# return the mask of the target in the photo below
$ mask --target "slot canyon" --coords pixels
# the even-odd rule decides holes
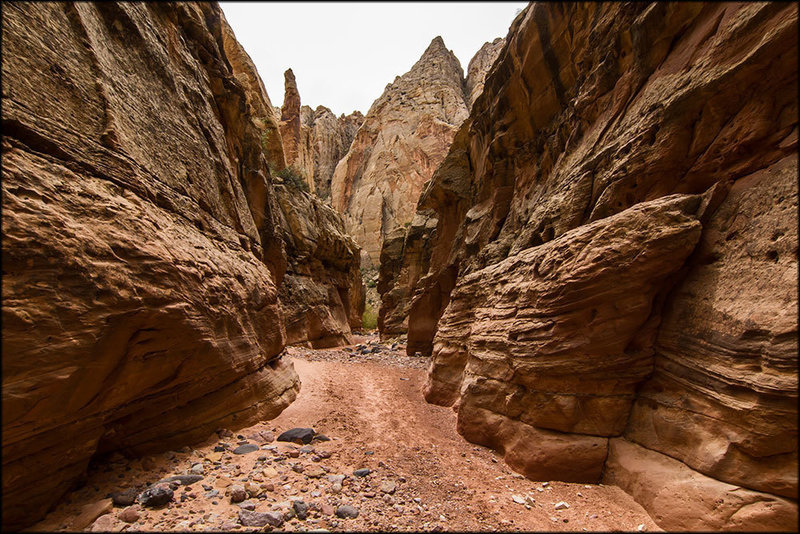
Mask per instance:
[[[402,65],[367,110],[338,115],[326,106],[304,106],[300,69],[286,69],[282,87],[268,87],[217,2],[5,2],[2,6],[2,521],[3,531],[798,531],[798,5],[794,2],[529,3],[463,67],[442,36],[433,35],[413,66]],[[283,105],[274,106],[267,92],[283,91]]]

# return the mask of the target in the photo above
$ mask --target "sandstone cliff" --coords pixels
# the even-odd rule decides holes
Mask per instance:
[[[3,528],[18,528],[34,522],[80,478],[93,454],[116,450],[135,455],[172,448],[204,438],[218,427],[238,427],[275,416],[294,399],[300,385],[292,366],[280,357],[287,338],[282,308],[291,308],[288,297],[278,300],[297,275],[329,279],[328,301],[312,303],[320,316],[351,313],[349,317],[324,324],[316,333],[346,336],[362,285],[348,286],[358,254],[341,234],[342,222],[335,212],[273,186],[269,168],[286,165],[278,118],[250,59],[237,43],[217,4],[20,3],[3,6],[3,116],[3,281]],[[284,214],[287,198],[304,209],[300,232]],[[334,254],[337,265],[324,264]]]
[[[447,50],[441,37],[436,37],[411,70],[387,86],[382,96],[373,103],[348,152],[335,169],[331,185],[332,204],[345,218],[346,229],[363,248],[368,264],[378,263],[383,241],[392,230],[405,225],[413,218],[415,203],[424,185],[446,154],[456,130],[469,113],[464,99],[463,72],[457,58]]]
[[[470,440],[498,448],[511,466],[533,478],[616,483],[635,497],[666,529],[795,529],[797,522],[797,6],[785,4],[653,4],[533,4],[518,16],[470,114],[419,200],[416,219],[404,238],[404,256],[394,270],[412,272],[407,351],[433,355],[425,398],[458,408],[458,430]]]
[[[281,114],[280,130],[283,137],[286,164],[307,184],[309,191],[324,200],[330,199],[330,186],[333,172],[337,164],[347,152],[364,118],[360,112],[356,111],[346,117],[343,113],[338,119],[327,107],[319,106],[314,110],[307,106],[301,106],[301,101],[293,71],[290,69],[285,72],[285,94]]]
[[[286,329],[286,343],[322,348],[351,344],[351,329],[360,329],[364,305],[364,289],[360,271],[360,248],[345,231],[341,215],[317,198],[288,185],[277,185],[276,189],[281,215],[288,260],[287,271],[279,292]]]
[[[486,42],[478,51],[468,64],[467,74],[465,82],[465,93],[468,107],[471,109],[476,99],[482,92],[486,75],[496,59],[505,43],[505,38],[497,38],[491,42]]]

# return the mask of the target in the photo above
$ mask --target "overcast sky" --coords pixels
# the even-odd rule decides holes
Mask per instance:
[[[338,115],[358,110],[366,114],[373,101],[381,95],[386,85],[409,70],[436,36],[441,35],[448,49],[453,50],[466,74],[468,63],[483,43],[505,35],[517,12],[526,6],[527,2],[380,2],[373,3],[251,2],[230,2],[221,1],[220,5],[237,38],[254,62],[273,104],[280,106],[283,100],[285,70],[291,67],[295,75],[302,104],[315,108],[322,104]]]

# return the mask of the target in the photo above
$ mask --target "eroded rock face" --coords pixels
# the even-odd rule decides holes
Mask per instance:
[[[411,287],[407,351],[433,355],[427,399],[458,407],[459,430],[470,439],[504,450],[508,464],[534,478],[598,480],[609,440],[642,448],[653,461],[678,471],[661,480],[703,481],[726,504],[706,517],[710,499],[690,508],[666,505],[675,488],[654,499],[657,482],[648,482],[612,450],[603,475],[633,494],[665,528],[755,528],[759,521],[779,528],[796,521],[797,475],[797,6],[784,4],[533,4],[517,17],[474,105],[443,162],[419,198],[417,215],[437,227],[404,252],[427,266]],[[637,237],[626,243],[610,236],[594,240],[627,218],[624,229]],[[698,210],[655,208],[700,198]]]
[[[410,222],[422,187],[445,156],[458,127],[467,116],[463,85],[463,72],[457,58],[447,50],[441,38],[437,36],[410,71],[387,86],[382,96],[373,103],[348,152],[336,167],[331,184],[331,204],[344,215],[346,227],[366,253],[367,265],[378,263],[383,241],[391,231]]]
[[[235,427],[274,417],[294,399],[300,384],[291,365],[280,358],[285,339],[277,287],[286,268],[278,205],[270,181],[262,135],[271,105],[253,100],[247,92],[264,90],[257,78],[233,70],[242,63],[217,5],[207,4],[28,3],[3,6],[3,281],[3,527],[15,529],[37,521],[80,475],[95,452],[123,450],[140,455],[202,439],[219,426]],[[266,142],[267,155],[276,146]]]
[[[483,90],[485,77],[496,59],[505,42],[505,38],[499,37],[490,42],[486,42],[469,62],[465,84],[466,84],[465,91],[468,106],[470,110],[476,100]]]
[[[330,186],[334,170],[337,164],[347,152],[364,118],[360,112],[356,111],[346,117],[343,113],[338,119],[327,107],[319,106],[314,110],[307,106],[301,106],[301,100],[293,72],[290,68],[285,73],[285,94],[281,114],[280,130],[285,140],[284,145],[286,165],[296,172],[307,185],[310,192],[324,200],[330,200]]]
[[[351,344],[351,329],[360,329],[365,299],[360,270],[360,248],[345,231],[341,215],[314,196],[283,185],[277,185],[276,192],[280,207],[288,260],[287,271],[280,289],[279,295],[286,327],[286,344],[305,344],[315,348],[323,348]]]

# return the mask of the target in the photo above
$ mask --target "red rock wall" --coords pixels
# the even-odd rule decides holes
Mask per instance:
[[[280,356],[286,338],[276,289],[287,267],[277,207],[262,144],[263,130],[250,114],[246,85],[236,77],[226,54],[224,24],[218,6],[211,4],[106,3],[17,3],[3,5],[3,149],[2,338],[3,360],[3,528],[12,530],[34,522],[80,477],[93,453],[119,450],[137,455],[201,439],[220,426],[236,427],[275,416],[294,399],[299,386],[296,372]]]
[[[408,324],[408,351],[434,355],[426,395],[430,401],[458,406],[459,429],[467,438],[502,449],[509,464],[533,478],[614,482],[633,494],[664,528],[795,528],[797,520],[797,6],[788,4],[588,4],[534,4],[517,17],[484,87],[444,161],[419,199],[418,214],[437,227],[413,254],[429,266],[413,287]],[[684,208],[665,208],[672,199]]]

